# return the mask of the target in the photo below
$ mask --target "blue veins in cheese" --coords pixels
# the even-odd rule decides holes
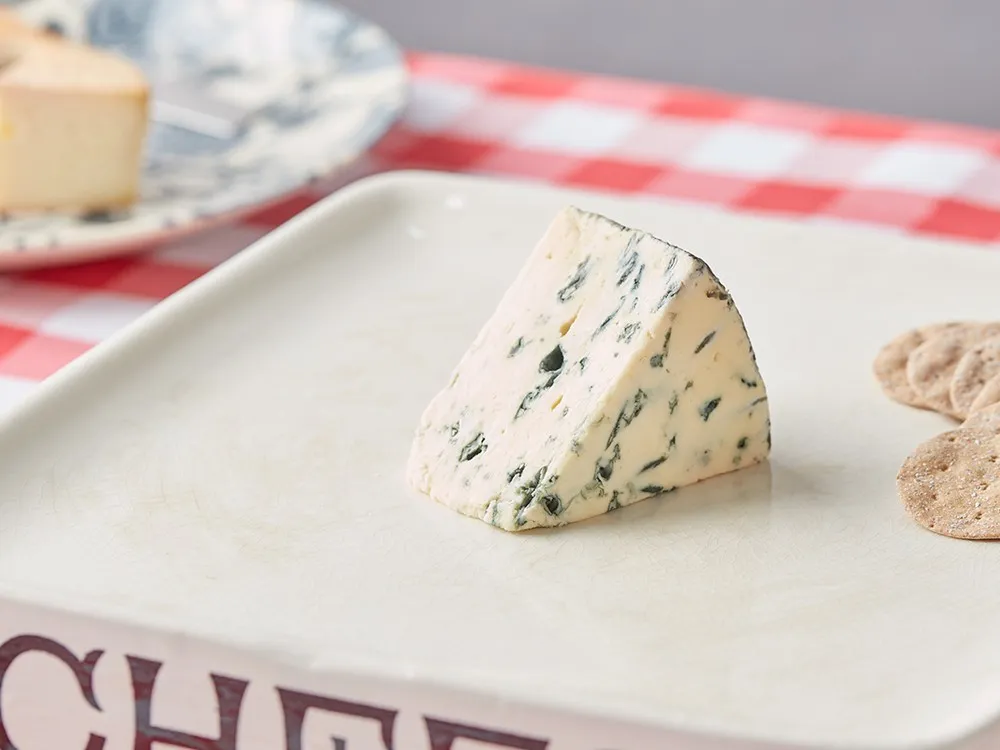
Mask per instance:
[[[702,260],[647,233],[624,227],[600,215],[568,207],[556,216],[490,317],[456,366],[446,387],[434,396],[422,415],[405,469],[410,485],[451,509],[508,531],[565,525],[603,514],[708,478],[757,464],[769,456],[771,441],[767,394],[744,323],[728,291]]]

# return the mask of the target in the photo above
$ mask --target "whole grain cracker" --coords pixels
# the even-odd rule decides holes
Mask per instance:
[[[907,362],[911,353],[929,338],[947,329],[961,325],[958,321],[939,324],[934,324],[913,329],[899,335],[892,340],[880,350],[873,363],[874,374],[884,393],[890,398],[900,403],[920,408],[926,407],[908,381],[906,373]]]
[[[955,412],[964,418],[970,414],[972,405],[981,390],[990,379],[1000,373],[1000,337],[995,336],[977,344],[967,351],[959,361],[950,385],[950,399]]]
[[[980,391],[970,408],[970,414],[995,404],[1000,403],[1000,373],[989,380]]]
[[[962,425],[962,429],[982,429],[1000,433],[1000,402],[976,411],[971,414]]]
[[[1000,323],[965,323],[950,327],[931,336],[911,353],[907,362],[906,373],[908,381],[920,400],[930,408],[943,414],[960,417],[951,402],[950,385],[959,361],[968,350],[985,339],[1000,335]]]
[[[922,443],[904,463],[897,474],[897,490],[907,512],[917,523],[938,534],[963,539],[1000,539],[1000,434],[989,430],[961,428],[943,433]]]

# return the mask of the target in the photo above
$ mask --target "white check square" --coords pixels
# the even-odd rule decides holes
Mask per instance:
[[[859,174],[858,184],[865,187],[899,190],[937,196],[949,195],[959,188],[971,175],[988,163],[989,156],[978,150],[943,144],[916,142],[902,142],[889,147]]]
[[[197,268],[210,268],[223,262],[255,242],[267,233],[266,228],[240,224],[232,224],[173,241],[156,253],[156,259],[170,263]]]
[[[413,130],[423,132],[433,132],[440,131],[460,117],[479,101],[481,94],[478,89],[472,86],[438,81],[417,81],[412,84],[410,103],[404,115],[404,121],[407,127]]]
[[[991,158],[986,165],[972,175],[956,192],[957,196],[990,208],[1000,208],[1000,161]]]
[[[63,338],[88,342],[100,342],[134,321],[156,304],[154,300],[145,300],[123,295],[108,293],[91,293],[79,300],[61,308],[40,324],[38,328],[43,333]]]
[[[786,168],[815,142],[813,136],[804,133],[748,124],[731,123],[719,127],[681,160],[682,166],[693,170],[749,177],[760,179],[776,177],[784,172]]]
[[[586,156],[595,156],[604,154],[618,146],[643,122],[642,116],[638,113],[621,108],[573,102],[561,102],[546,108],[530,123],[512,137],[511,142],[514,146]]]
[[[16,406],[38,386],[36,382],[20,378],[4,375],[0,375],[0,414],[6,413]]]

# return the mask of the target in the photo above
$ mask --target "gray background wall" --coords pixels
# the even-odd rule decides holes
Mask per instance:
[[[586,71],[625,75],[902,115],[949,120],[1000,128],[1000,0],[341,0],[345,4],[383,26],[407,48],[483,55]]]

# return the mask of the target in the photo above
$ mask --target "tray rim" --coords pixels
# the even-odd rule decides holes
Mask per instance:
[[[237,283],[241,276],[254,273],[256,267],[323,218],[372,195],[431,183],[436,187],[495,187],[561,195],[569,200],[590,198],[640,206],[682,205],[710,216],[736,213],[714,206],[693,206],[686,202],[625,195],[609,191],[569,188],[518,177],[498,177],[417,169],[402,169],[381,172],[360,178],[323,198],[179,290],[48,378],[0,418],[0,433],[16,429],[45,409],[54,408],[76,383],[162,327],[171,325],[175,314],[208,300],[228,283]],[[182,638],[240,653],[260,662],[315,673],[386,684],[401,682],[399,674],[374,668],[357,669],[340,666],[309,667],[309,654],[289,650],[279,653],[226,643],[223,639],[164,627],[156,627],[122,616],[105,614],[76,602],[57,602],[46,598],[5,594],[0,594],[0,607],[7,603],[96,623],[109,628],[124,628],[165,638]],[[572,709],[556,701],[509,701],[481,688],[469,688],[424,675],[407,681],[409,687],[454,693],[459,691],[480,702],[501,700],[513,707],[549,712],[555,717],[591,719],[628,728],[664,733],[664,739],[693,744],[689,747],[743,750],[804,750],[813,746],[664,723],[653,724],[609,713],[603,714]],[[989,718],[960,735],[940,738],[919,747],[937,750],[980,747],[979,743],[1000,740],[1000,707]],[[908,238],[930,248],[953,248],[979,255],[987,247],[943,238],[918,236]],[[899,234],[875,227],[835,226],[823,228],[848,235],[895,237]],[[802,226],[802,222],[765,215],[739,212],[740,216],[781,226]],[[879,744],[883,750],[910,750],[918,744]]]

